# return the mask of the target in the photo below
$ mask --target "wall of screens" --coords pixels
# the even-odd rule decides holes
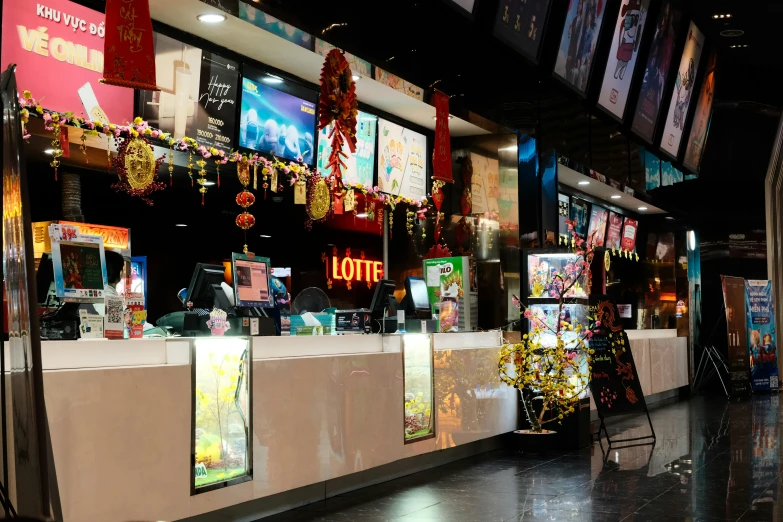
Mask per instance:
[[[708,63],[702,83],[686,147],[683,164],[686,168],[694,172],[698,172],[700,165],[709,130],[715,85],[715,71],[717,56],[713,51],[708,58]]]
[[[501,0],[495,18],[493,34],[505,43],[537,64],[543,38],[551,1],[547,0]]]
[[[592,69],[597,45],[606,10],[606,2],[599,0],[579,0],[570,2],[562,34],[553,74],[578,93],[584,95],[586,94]]]

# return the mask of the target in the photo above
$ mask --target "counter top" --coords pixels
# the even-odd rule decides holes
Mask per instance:
[[[625,330],[629,340],[651,339],[670,338],[674,338],[678,337],[677,333],[677,329],[642,329],[640,330]]]

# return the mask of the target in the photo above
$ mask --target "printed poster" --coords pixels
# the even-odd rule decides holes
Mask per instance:
[[[347,141],[342,148],[347,157],[341,157],[346,166],[342,171],[343,181],[351,186],[359,183],[366,187],[372,187],[375,163],[375,148],[378,117],[358,110],[357,121],[357,140],[355,153],[351,153]],[[327,176],[331,173],[327,168],[329,157],[332,151],[331,142],[329,136],[334,125],[330,124],[319,132],[317,150],[317,168],[323,176]]]
[[[500,183],[498,203],[499,211],[499,221],[501,225],[505,225],[514,228],[518,228],[519,222],[518,195],[518,178],[519,180],[517,165],[512,168],[499,168],[499,179]]]
[[[570,1],[554,71],[555,75],[559,77],[581,94],[586,94],[594,56],[606,8],[606,2],[602,0],[575,0]]]
[[[731,384],[731,395],[744,393],[750,391],[748,357],[749,357],[747,323],[745,313],[745,282],[743,278],[727,276],[721,276],[727,326],[728,352],[727,359]]]
[[[427,140],[425,136],[383,119],[378,119],[379,130],[378,159],[378,186],[382,192],[418,200],[422,199],[426,196],[428,175],[426,158]]]
[[[496,15],[493,34],[505,43],[531,60],[537,62],[540,48],[543,38],[550,0],[501,0]]]
[[[498,160],[474,153],[470,153],[473,170],[473,175],[471,179],[472,213],[477,214],[481,214],[489,212],[499,212],[499,207],[498,203],[499,195],[499,173],[498,175],[499,164]]]
[[[5,0],[2,4],[2,52],[0,62],[3,71],[11,63],[17,63],[16,77],[19,94],[26,89],[47,109],[62,112],[70,112],[91,120],[126,126],[134,117],[134,90],[100,83],[104,68],[104,14],[67,0],[48,0],[44,3],[25,0]]]
[[[623,216],[614,212],[609,211],[608,225],[606,235],[606,240],[605,245],[607,249],[619,250],[621,247],[622,232]]]
[[[636,248],[636,241],[638,230],[638,221],[631,218],[625,218],[624,220],[622,232],[621,242],[620,246],[622,250],[629,252],[635,252]]]
[[[772,282],[767,280],[745,280],[745,308],[747,321],[749,356],[751,375],[751,386],[754,391],[765,391],[776,390],[779,385],[777,343],[777,337]]]
[[[648,11],[650,0],[623,0],[617,19],[608,61],[604,76],[598,101],[599,105],[620,120],[624,118],[627,100],[638,56]]]
[[[344,56],[350,67],[350,69],[354,75],[371,78],[372,76],[372,66],[370,62],[362,59],[350,53],[343,51]],[[325,41],[317,38],[315,40],[315,52],[325,58],[328,53],[336,47]]]
[[[559,236],[570,240],[570,234],[567,222],[569,219],[569,207],[570,199],[568,195],[560,193],[558,195],[558,228]]]
[[[574,226],[574,234],[582,239],[586,239],[588,230],[588,214],[587,205],[584,201],[572,198],[570,210],[570,216]]]
[[[632,124],[632,130],[648,142],[652,143],[659,118],[663,92],[666,86],[676,39],[676,34],[680,26],[681,13],[673,8],[671,0],[664,0],[656,23],[650,50],[648,54],[642,85],[636,107]]]
[[[239,71],[237,63],[161,34],[154,33],[155,45],[156,81],[161,90],[157,92],[144,90],[140,92],[139,115],[152,125],[172,134],[176,140],[187,136],[196,140],[200,145],[230,151],[234,143],[235,122],[239,84]]]
[[[404,80],[398,76],[384,70],[377,66],[375,68],[374,79],[380,83],[422,102],[424,98],[424,91],[422,88]]]
[[[683,181],[683,172],[676,168],[669,162],[661,161],[661,182],[662,186],[670,186]]]
[[[608,217],[608,210],[605,209],[597,205],[592,205],[587,240],[589,248],[603,247],[605,243],[605,236]]]
[[[716,62],[717,54],[713,51],[710,55],[704,80],[702,84],[696,107],[684,158],[683,159],[683,165],[687,168],[694,172],[698,173],[709,129],[713,100]]]
[[[688,112],[690,101],[692,96],[704,43],[704,36],[692,21],[689,27],[687,39],[678,71],[660,145],[661,149],[673,157],[677,157]]]
[[[239,1],[237,11],[231,13],[242,20],[246,21],[262,29],[308,50],[312,50],[313,46],[313,39],[310,34],[290,24],[284,22],[254,7],[247,2]]]

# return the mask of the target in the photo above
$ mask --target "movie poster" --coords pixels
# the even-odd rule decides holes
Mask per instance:
[[[571,0],[553,73],[582,94],[586,93],[596,47],[598,41],[607,2],[603,0]]]
[[[745,313],[745,282],[743,278],[722,275],[721,277],[727,326],[728,351],[727,358],[732,395],[744,393],[750,391],[748,376],[749,363],[747,325]]]
[[[683,181],[683,172],[676,168],[669,162],[665,161],[661,161],[661,186],[670,186]]]
[[[570,216],[574,226],[573,233],[577,236],[583,239],[586,239],[588,230],[588,209],[587,205],[584,201],[572,198],[570,210]]]
[[[607,249],[618,250],[621,248],[621,238],[622,232],[623,216],[614,212],[609,212],[608,227],[607,225],[606,240],[605,245]]]
[[[155,46],[156,80],[160,91],[139,90],[139,115],[152,125],[171,134],[176,140],[186,136],[209,148],[213,147],[227,151],[233,149],[236,108],[239,84],[239,72],[237,63],[156,32],[154,36]]]
[[[240,129],[239,146],[280,158],[295,161],[300,160],[309,165],[313,165],[314,135],[316,120],[316,104],[243,77],[240,119]]]
[[[473,174],[471,180],[472,214],[482,214],[488,212],[499,212],[498,200],[499,196],[499,160],[474,153],[470,154],[473,170]]]
[[[715,84],[715,70],[717,54],[713,51],[709,57],[704,80],[702,84],[696,107],[684,158],[683,159],[683,165],[694,172],[698,172],[700,165],[709,129]]]
[[[663,92],[665,88],[675,44],[676,34],[680,24],[681,14],[678,10],[674,9],[670,0],[665,0],[658,17],[645,69],[642,85],[636,107],[632,124],[632,130],[651,144],[653,140],[659,116]]]
[[[745,308],[747,319],[748,341],[751,375],[751,386],[754,391],[769,391],[778,389],[778,377],[777,334],[775,326],[775,315],[772,282],[767,280],[745,280]]]
[[[493,34],[505,43],[531,60],[537,62],[549,8],[550,0],[501,0],[496,16]]]
[[[587,241],[588,245],[588,249],[599,247],[603,247],[605,243],[605,236],[608,217],[608,210],[594,204],[591,209],[590,220],[589,224]]]
[[[379,133],[378,156],[378,186],[382,192],[418,200],[423,199],[427,193],[427,141],[426,136],[383,119],[378,119]]]
[[[638,221],[631,218],[625,218],[623,225],[620,249],[629,252],[635,252],[636,248],[636,241],[638,229]]]
[[[134,90],[100,83],[104,69],[104,14],[67,0],[48,0],[44,3],[27,0],[4,0],[2,4],[2,52],[0,62],[4,71],[11,62],[17,64],[16,79],[20,96],[25,89],[47,109],[60,112],[70,112],[90,120],[126,126],[134,117]]]
[[[677,157],[680,146],[682,135],[688,114],[688,110],[696,79],[704,43],[704,34],[691,22],[676,79],[660,145],[661,149],[673,157]]]
[[[599,105],[620,120],[624,117],[628,95],[634,72],[649,6],[650,0],[623,0],[618,16],[608,60],[598,101]]]
[[[361,184],[365,186],[374,186],[375,148],[378,117],[358,110],[356,136],[357,140],[355,153],[351,153],[347,140],[343,145],[342,149],[346,156],[340,157],[345,165],[342,171],[342,177],[344,182],[351,185]],[[331,172],[327,167],[332,148],[329,136],[333,128],[333,123],[319,130],[317,149],[317,168],[323,176],[328,176]]]

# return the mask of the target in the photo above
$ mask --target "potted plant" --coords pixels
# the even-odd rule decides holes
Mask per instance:
[[[521,309],[520,313],[530,321],[531,329],[518,343],[503,345],[499,361],[499,376],[504,383],[519,390],[522,408],[530,428],[516,431],[522,448],[544,450],[551,446],[556,432],[544,427],[549,424],[562,421],[564,417],[574,412],[579,404],[580,397],[587,389],[591,368],[588,357],[591,352],[587,342],[593,333],[571,316],[568,305],[574,303],[574,289],[579,288],[586,279],[588,288],[593,250],[587,248],[583,239],[574,235],[573,246],[574,260],[561,269],[552,271],[550,276],[541,282],[549,296],[557,300],[557,315],[547,317],[536,307],[526,307],[514,296],[514,302]],[[569,222],[569,230],[573,231],[573,223]]]

